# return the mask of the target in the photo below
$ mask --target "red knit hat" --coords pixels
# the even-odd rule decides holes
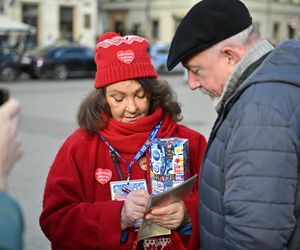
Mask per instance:
[[[95,54],[95,61],[97,66],[97,70],[94,85],[95,88],[100,88],[116,82],[132,79],[145,77],[156,78],[157,74],[151,62],[147,49],[149,44],[147,39],[138,36],[130,35],[122,37],[118,34],[114,32],[107,32],[98,38]]]

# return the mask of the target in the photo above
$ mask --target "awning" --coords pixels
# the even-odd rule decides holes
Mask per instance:
[[[36,28],[32,26],[19,21],[15,20],[3,15],[0,15],[0,33],[11,32],[29,32],[34,33],[36,32]]]

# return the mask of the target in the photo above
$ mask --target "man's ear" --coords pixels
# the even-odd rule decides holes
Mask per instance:
[[[221,51],[227,62],[229,66],[234,67],[241,59],[243,55],[243,53],[241,49],[236,47],[228,46],[226,46],[222,48]]]

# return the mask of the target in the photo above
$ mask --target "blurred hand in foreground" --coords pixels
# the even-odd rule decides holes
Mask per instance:
[[[21,142],[21,138],[19,132],[19,126],[21,106],[17,100],[11,98],[6,102],[0,106],[0,190],[4,190],[6,186],[5,179],[11,169],[16,161],[22,156]]]

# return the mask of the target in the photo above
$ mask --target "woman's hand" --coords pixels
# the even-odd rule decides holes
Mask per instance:
[[[121,212],[121,228],[122,230],[126,228],[134,226],[136,220],[139,219],[143,218],[148,202],[150,196],[148,192],[144,190],[137,190],[129,193],[124,202],[124,205]]]
[[[174,203],[168,205],[164,207],[157,208],[153,208],[152,211],[145,216],[146,219],[151,221],[161,226],[172,230],[176,229],[183,224],[187,222],[187,213],[185,205],[183,201],[178,202]]]

